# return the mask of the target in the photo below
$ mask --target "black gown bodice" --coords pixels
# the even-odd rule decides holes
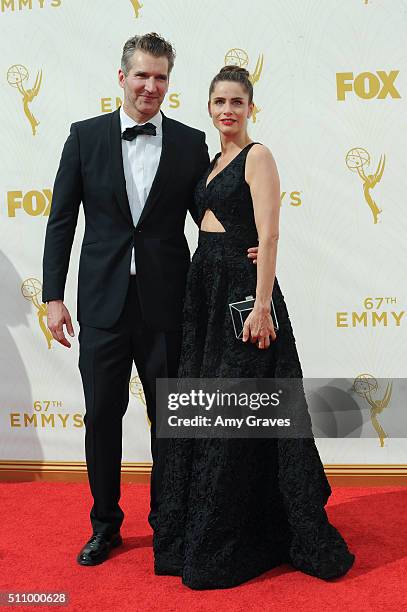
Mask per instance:
[[[223,226],[230,240],[243,247],[257,246],[257,233],[250,187],[245,180],[245,163],[248,152],[255,143],[250,143],[225,167],[211,179],[207,186],[207,180],[215,165],[220,153],[214,157],[207,171],[197,185],[195,192],[195,204],[200,225],[205,212],[209,207]]]

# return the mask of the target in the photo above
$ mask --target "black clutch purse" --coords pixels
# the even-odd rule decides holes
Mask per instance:
[[[244,324],[246,319],[254,307],[255,299],[252,295],[245,297],[245,300],[238,302],[230,303],[229,307],[233,324],[235,335],[238,340],[242,338]],[[274,306],[273,299],[271,302],[271,315],[275,331],[279,328]]]

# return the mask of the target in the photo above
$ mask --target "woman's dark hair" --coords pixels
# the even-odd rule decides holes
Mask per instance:
[[[253,102],[253,86],[250,80],[250,73],[245,69],[238,66],[232,65],[227,65],[222,68],[219,72],[212,80],[209,89],[209,100],[213,92],[216,84],[216,83],[224,81],[230,81],[240,83],[249,96],[249,104]]]

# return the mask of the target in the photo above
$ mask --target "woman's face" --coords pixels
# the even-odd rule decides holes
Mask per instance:
[[[247,120],[251,115],[253,110],[254,104],[249,104],[249,95],[240,83],[229,81],[221,81],[216,83],[208,104],[208,110],[214,125],[220,132],[226,136],[231,136],[236,135],[246,130]]]

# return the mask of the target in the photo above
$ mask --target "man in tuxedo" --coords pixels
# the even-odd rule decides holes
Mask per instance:
[[[47,227],[43,260],[43,301],[48,303],[48,326],[56,340],[66,347],[72,346],[65,335],[64,326],[70,337],[74,335],[71,317],[64,303],[64,290],[80,203],[83,204],[86,223],[80,258],[78,282],[79,360],[86,405],[85,424],[86,428],[85,445],[89,482],[94,501],[90,515],[93,534],[76,558],[81,565],[95,565],[104,561],[112,548],[122,544],[120,529],[124,515],[119,505],[122,446],[122,419],[127,409],[131,368],[134,361],[144,389],[151,430],[152,471],[150,525],[154,525],[158,505],[160,476],[164,467],[166,440],[156,438],[155,425],[156,377],[176,377],[181,343],[182,309],[190,254],[184,232],[185,217],[188,209],[192,210],[194,187],[208,166],[209,158],[204,133],[165,116],[160,109],[168,87],[175,54],[171,45],[156,33],[130,38],[124,45],[119,80],[124,92],[123,106],[115,112],[74,123],[64,147],[54,186],[52,207]]]
[[[94,501],[90,515],[93,533],[76,558],[81,565],[95,565],[104,561],[112,548],[122,544],[120,529],[124,515],[119,505],[122,446],[122,419],[127,409],[131,368],[134,360],[143,386],[151,428],[151,449],[152,457],[150,525],[155,526],[167,440],[156,438],[156,378],[176,377],[180,353],[183,300],[190,255],[184,232],[185,219],[188,208],[194,218],[193,199],[195,185],[208,167],[209,159],[204,133],[165,116],[160,109],[168,88],[175,53],[170,43],[154,33],[131,37],[124,45],[118,81],[125,92],[123,106],[115,112],[74,123],[64,147],[54,185],[52,207],[47,226],[43,260],[43,301],[48,303],[48,326],[56,340],[66,347],[72,346],[64,334],[75,335],[70,315],[64,303],[64,290],[80,204],[84,206],[85,228],[79,264],[77,313],[80,326],[79,340],[80,350],[79,364],[85,396],[85,448],[89,482]],[[249,249],[248,257],[256,263],[257,248]]]

